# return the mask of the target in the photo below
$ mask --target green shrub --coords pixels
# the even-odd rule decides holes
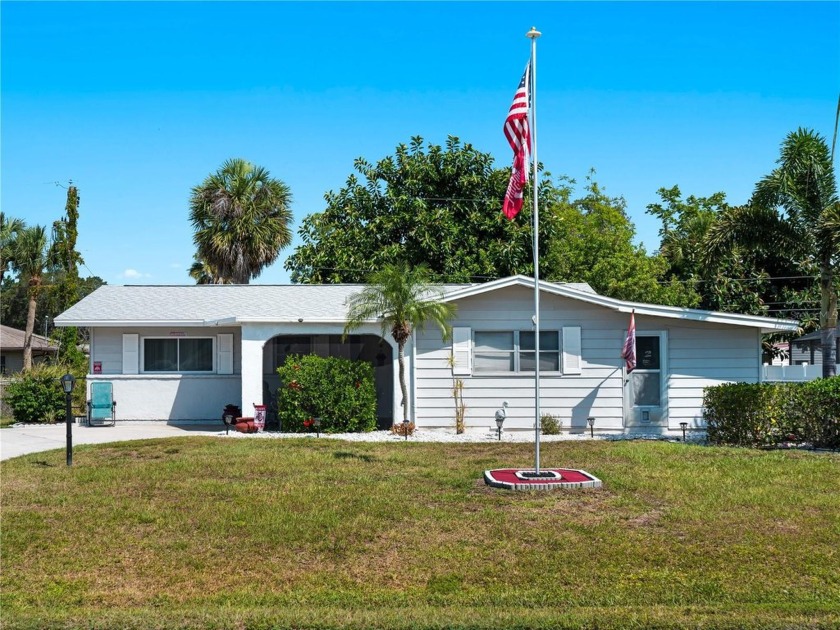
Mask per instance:
[[[802,384],[798,389],[797,395],[792,404],[799,415],[798,419],[804,435],[808,436],[808,440],[818,447],[831,448],[840,448],[840,376],[827,379],[819,379]]]
[[[840,448],[840,376],[830,379],[821,379],[805,383],[767,383],[753,384],[743,383],[727,384],[706,388],[704,394],[704,413],[707,426],[707,435],[710,443],[744,446],[774,445],[783,442],[808,442],[816,447]]]
[[[540,419],[541,433],[545,435],[559,435],[561,432],[562,424],[562,420],[551,414],[542,414]]]
[[[321,417],[321,432],[329,433],[373,431],[376,427],[376,412],[377,406],[374,382],[373,367],[367,362],[350,360],[334,357],[324,358],[313,355],[300,356],[290,355],[282,366],[277,369],[282,385],[278,392],[278,415],[283,430],[293,432],[308,432],[313,430],[307,421],[311,418]]]
[[[50,365],[42,364],[33,366],[32,370],[14,376],[6,389],[5,399],[11,409],[16,422],[36,423],[41,422],[53,422],[57,419],[63,420],[65,416],[65,396],[59,380],[67,371],[66,367],[59,365]],[[84,380],[77,380],[73,398],[79,398],[78,389],[84,390]],[[80,399],[84,399],[83,390]]]

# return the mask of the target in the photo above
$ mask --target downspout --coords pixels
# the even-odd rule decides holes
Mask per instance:
[[[411,337],[411,356],[409,382],[410,395],[409,396],[410,402],[409,417],[416,427],[416,413],[415,415],[417,393],[416,388],[416,343],[416,335]]]

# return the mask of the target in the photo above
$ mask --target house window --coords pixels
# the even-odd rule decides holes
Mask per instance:
[[[213,372],[213,338],[144,338],[143,343],[143,372]]]
[[[473,370],[477,373],[498,372],[531,373],[535,371],[536,356],[535,347],[535,333],[530,331],[476,331],[474,337]],[[560,371],[560,336],[558,331],[540,331],[540,371]]]
[[[661,369],[660,336],[650,336],[638,335],[636,339],[636,345],[637,365],[635,370],[629,375],[632,387],[633,397],[633,405],[638,406],[650,406],[657,407],[661,406]]]

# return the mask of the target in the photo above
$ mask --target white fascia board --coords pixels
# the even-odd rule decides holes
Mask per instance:
[[[53,324],[57,327],[67,327],[74,326],[78,327],[99,328],[154,327],[197,327],[209,325],[205,320],[68,320],[70,319],[60,320],[56,319]]]
[[[261,317],[235,317],[230,320],[237,324],[259,324],[300,323],[318,323],[339,324],[343,325],[346,324],[346,319],[305,317],[299,318],[283,318]],[[376,320],[369,320],[372,322],[378,321]],[[302,318],[303,322],[299,321]]]

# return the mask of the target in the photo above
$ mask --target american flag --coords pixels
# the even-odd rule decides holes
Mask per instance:
[[[513,167],[503,206],[503,212],[508,219],[512,220],[521,209],[523,203],[524,187],[528,180],[528,171],[531,141],[528,117],[529,109],[530,62],[525,70],[508,113],[504,126],[504,133],[514,153]]]
[[[626,373],[629,374],[636,368],[636,330],[634,316],[634,312],[631,312],[631,318],[621,356],[625,361]]]

